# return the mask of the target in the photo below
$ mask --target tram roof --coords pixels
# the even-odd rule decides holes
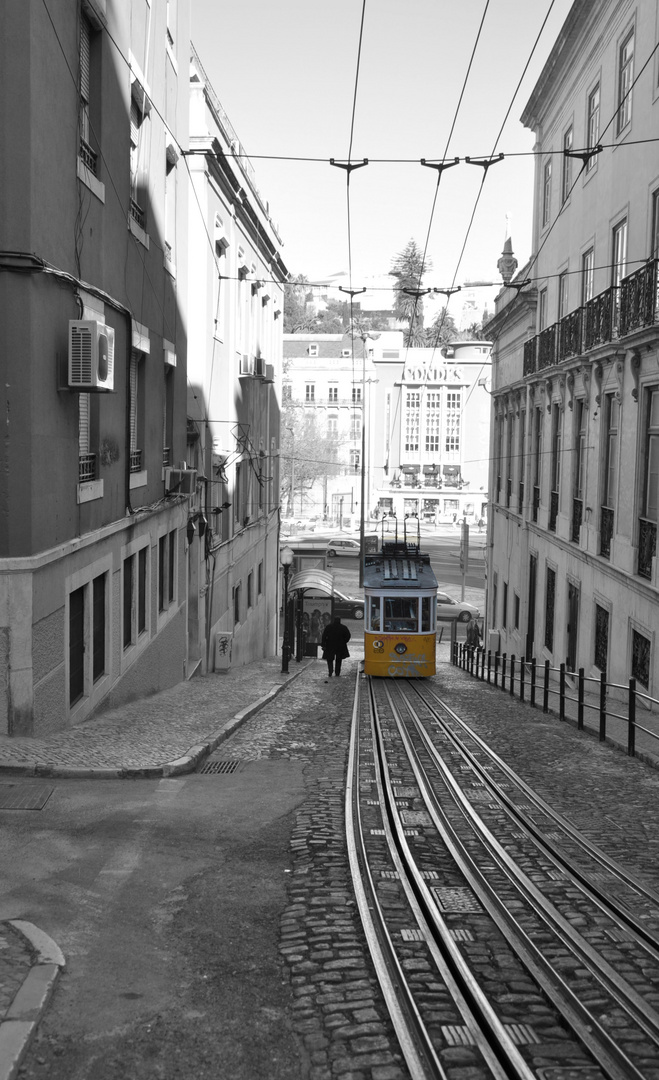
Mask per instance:
[[[438,582],[431,566],[429,554],[421,553],[417,549],[403,554],[385,549],[379,553],[366,555],[364,569],[364,588],[384,592],[403,590],[436,590]]]

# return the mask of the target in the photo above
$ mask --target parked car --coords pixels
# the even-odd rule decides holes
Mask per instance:
[[[468,622],[470,617],[479,618],[480,614],[479,608],[465,601],[459,601],[442,592],[437,591],[437,619],[456,619],[461,622]]]
[[[354,556],[359,557],[361,549],[360,542],[349,538],[333,538],[328,543],[326,553],[327,557],[344,556]]]
[[[334,591],[334,615],[341,618],[363,620],[364,616],[364,602],[358,598],[344,594],[335,588]]]

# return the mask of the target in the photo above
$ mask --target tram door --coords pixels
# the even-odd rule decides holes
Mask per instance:
[[[577,655],[578,619],[579,615],[579,590],[577,586],[568,582],[568,612],[567,635],[567,650],[566,667],[568,671],[572,672],[576,671]]]

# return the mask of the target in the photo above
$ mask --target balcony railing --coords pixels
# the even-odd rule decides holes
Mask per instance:
[[[79,455],[79,475],[78,477],[79,483],[88,482],[94,480],[96,476],[96,454]]]
[[[558,491],[551,491],[550,496],[550,511],[548,527],[550,531],[556,531],[556,524],[558,513],[559,495]]]
[[[523,374],[527,376],[580,355],[589,350],[612,342],[644,328],[659,325],[659,258],[655,258],[622,280],[619,286],[612,286],[591,299],[587,303],[523,344]]]
[[[541,332],[537,337],[538,346],[537,351],[537,368],[540,370],[555,365],[556,361],[556,342],[557,336],[556,332],[558,324],[554,324]]]
[[[87,142],[81,136],[80,140],[79,155],[84,165],[93,175],[97,176],[97,154]]]
[[[659,276],[658,272],[659,260],[654,259],[621,281],[620,294],[620,316],[619,327],[621,336],[654,324],[659,323]]]
[[[140,472],[142,467],[142,449],[137,450],[130,451],[130,472],[135,473]]]
[[[653,559],[656,554],[656,537],[657,527],[655,522],[640,518],[639,525],[638,566],[638,575],[650,579],[652,575],[652,563]]]
[[[571,537],[572,541],[578,543],[580,536],[580,529],[583,518],[583,500],[579,498],[573,498],[573,505],[572,524]]]
[[[131,217],[141,229],[145,230],[145,214],[143,209],[131,196],[130,201],[130,215]]]
[[[561,319],[559,323],[558,344],[558,363],[571,357],[580,355],[582,348],[582,334],[583,312],[580,308]]]
[[[613,509],[601,505],[600,510],[600,555],[605,558],[610,558],[611,544],[613,533],[614,517],[614,513]]]
[[[533,522],[537,522],[538,518],[538,514],[540,503],[540,488],[538,485],[534,485],[533,490],[532,513],[532,518]]]

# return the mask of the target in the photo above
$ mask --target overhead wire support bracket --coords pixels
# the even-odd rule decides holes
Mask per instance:
[[[519,295],[519,291],[528,285],[532,284],[532,279],[528,278],[521,282],[510,281],[504,288],[512,288],[517,290]]]
[[[341,162],[337,161],[333,158],[329,158],[330,165],[346,170],[348,177],[354,169],[360,168],[369,164],[368,158],[364,158],[361,162],[350,163],[352,162]]]
[[[444,295],[447,297],[447,301],[454,293],[460,292],[463,286],[452,286],[454,287],[445,288],[433,287],[431,291],[436,294],[439,293]]]
[[[366,292],[366,286],[358,289],[353,289],[346,287],[338,286],[339,290],[350,295],[352,299],[353,296]]]
[[[501,152],[495,157],[479,159],[473,158],[468,156],[464,159],[466,163],[479,166],[484,169],[484,177],[485,177],[490,166],[504,160],[504,153]]]
[[[434,169],[438,171],[438,185],[443,171],[460,163],[460,157],[456,157],[451,161],[444,161],[435,163],[429,162],[424,158],[419,159],[422,166]]]
[[[429,294],[433,290],[429,288],[423,289],[415,289],[404,287],[401,290],[401,292],[414,297],[418,300],[425,295]]]
[[[597,146],[581,150],[564,150],[563,152],[565,157],[578,159],[582,161],[582,167],[587,167],[589,161],[603,150],[602,144],[598,144]]]

